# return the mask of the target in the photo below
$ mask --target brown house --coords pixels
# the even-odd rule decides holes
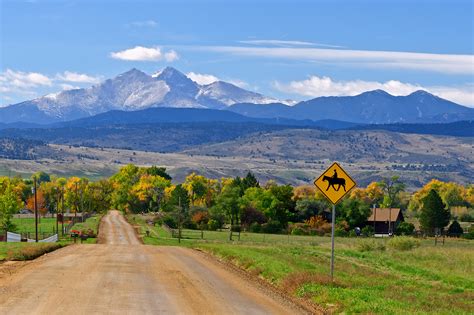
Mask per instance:
[[[397,208],[373,208],[371,214],[367,220],[366,225],[374,227],[375,234],[389,234],[389,232],[395,233],[396,229],[400,223],[404,221],[403,213],[402,213],[401,209]]]

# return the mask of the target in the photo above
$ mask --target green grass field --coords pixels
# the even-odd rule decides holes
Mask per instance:
[[[268,281],[286,292],[309,300],[332,312],[397,314],[406,313],[474,314],[474,241],[458,239],[447,239],[444,245],[434,245],[433,239],[419,240],[420,246],[410,250],[399,250],[390,246],[387,239],[376,239],[336,238],[335,281],[331,281],[328,275],[330,268],[330,237],[273,235],[242,233],[240,241],[228,241],[228,233],[204,231],[204,240],[200,240],[200,231],[183,230],[183,239],[180,245],[199,249],[231,262]],[[146,225],[144,217],[139,216],[128,216],[131,223],[140,225],[145,244],[158,245],[178,245],[177,239],[171,237],[170,233],[162,228]],[[145,235],[147,229],[150,236]]]
[[[12,221],[16,228],[14,232],[19,233],[35,233],[35,218],[13,218]],[[47,217],[39,219],[38,230],[39,233],[47,233],[52,234],[56,229],[56,218]]]

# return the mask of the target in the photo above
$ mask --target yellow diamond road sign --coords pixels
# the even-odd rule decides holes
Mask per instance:
[[[339,164],[335,162],[318,178],[314,182],[315,186],[334,204],[335,204],[349,192],[352,188],[356,186],[355,182],[344,170]]]

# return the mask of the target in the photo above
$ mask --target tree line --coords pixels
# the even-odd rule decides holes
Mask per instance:
[[[330,204],[318,189],[310,185],[298,186],[280,185],[271,180],[262,185],[251,171],[244,177],[213,179],[194,173],[189,174],[182,183],[174,183],[164,167],[140,167],[129,163],[109,178],[93,181],[86,178],[72,177],[67,178],[50,175],[43,172],[34,174],[31,179],[0,177],[0,229],[14,231],[11,216],[23,208],[34,209],[33,178],[37,180],[37,208],[42,215],[49,213],[102,212],[112,208],[131,213],[156,212],[156,221],[174,228],[180,227],[211,230],[226,228],[256,232],[324,235],[330,232]],[[370,226],[364,226],[374,206],[381,207],[401,208],[406,215],[418,218],[421,229],[428,235],[445,230],[454,218],[448,229],[453,235],[463,233],[457,221],[474,221],[474,186],[433,180],[414,193],[407,192],[401,179],[397,176],[370,183],[367,187],[353,189],[336,207],[336,231],[337,235],[347,235],[357,227],[362,227],[365,234],[373,233]],[[415,227],[410,223],[401,223],[397,230],[400,234],[412,234]]]

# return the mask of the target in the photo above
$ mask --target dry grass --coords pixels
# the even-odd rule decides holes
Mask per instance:
[[[40,256],[53,251],[64,246],[59,243],[40,243],[38,244],[27,244],[24,246],[18,247],[14,249],[8,251],[7,254],[6,260],[18,260],[16,261],[30,260],[34,259]]]

